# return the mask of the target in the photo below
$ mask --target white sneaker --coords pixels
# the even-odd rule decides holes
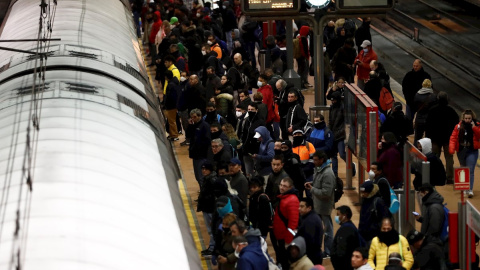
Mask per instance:
[[[471,190],[469,190],[468,193],[468,198],[472,198],[474,195],[473,191]]]

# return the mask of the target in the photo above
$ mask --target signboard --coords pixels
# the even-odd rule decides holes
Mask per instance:
[[[265,16],[270,15],[282,15],[289,14],[298,13],[300,8],[299,0],[242,0],[242,10],[245,14],[250,15],[261,15]]]
[[[384,10],[385,11],[393,8],[394,2],[393,0],[336,0],[338,10],[348,10],[354,12],[361,12],[368,13],[368,12]]]
[[[454,187],[455,190],[470,190],[470,180],[469,178],[470,176],[468,167],[462,167],[460,168],[455,168]]]
[[[466,222],[468,226],[471,230],[475,232],[476,235],[480,235],[480,212],[472,205],[470,201],[467,201],[466,208]]]

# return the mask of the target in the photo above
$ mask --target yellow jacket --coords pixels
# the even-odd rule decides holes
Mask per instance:
[[[373,238],[372,241],[369,252],[368,262],[373,269],[379,270],[383,270],[388,263],[388,258],[391,253],[395,252],[399,253],[403,256],[403,262],[402,266],[408,270],[410,270],[414,262],[413,255],[409,247],[407,239],[403,236],[399,234],[402,250],[402,252],[400,252],[400,247],[399,243],[391,244],[393,245],[388,246],[384,243],[380,242],[378,237]],[[376,266],[374,261],[376,258]]]
[[[180,73],[177,67],[173,64],[167,69],[171,71],[172,71],[174,77],[176,77],[180,83]],[[166,90],[168,83],[165,79],[164,88],[163,94],[165,95],[166,94]]]

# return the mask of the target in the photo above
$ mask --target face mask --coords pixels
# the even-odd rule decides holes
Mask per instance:
[[[202,50],[202,55],[206,55],[206,51]]]
[[[257,81],[257,85],[259,88],[263,86],[263,83],[261,81]]]
[[[236,111],[236,115],[239,119],[243,114],[241,111]]]
[[[325,128],[326,125],[324,121],[320,121],[322,122],[316,122],[314,125],[315,129],[321,130],[321,129]]]
[[[370,50],[367,48],[365,48],[363,49],[364,53],[366,53]]]
[[[180,81],[182,82],[186,81],[186,78],[184,77],[180,77]]]
[[[282,153],[281,149],[277,149],[279,150],[274,150],[275,155],[277,155],[282,154]]]
[[[240,252],[237,251],[237,247],[234,252],[235,257],[239,258],[239,254]],[[238,247],[238,246],[237,246]]]
[[[221,134],[221,131],[216,131],[218,132],[211,132],[211,138],[214,139],[219,138]]]
[[[256,116],[256,112],[248,112],[250,120],[251,119],[252,119]]]
[[[369,178],[370,180],[374,180],[375,176],[375,174],[371,169],[369,172]]]
[[[338,224],[340,224],[340,221],[339,216],[335,216],[335,222]]]
[[[200,18],[202,16],[200,15],[202,14],[198,13],[196,14],[197,18]]]
[[[304,140],[303,136],[297,136],[293,137],[293,145],[294,147],[298,146],[302,144]]]
[[[275,46],[275,44],[267,44],[267,46],[269,49],[273,49]]]
[[[323,47],[323,51],[325,54],[326,50],[326,47]]]
[[[216,116],[216,112],[214,111],[209,112],[205,113],[207,114],[207,117],[212,118]]]
[[[212,41],[208,40],[207,43],[208,45],[212,45]]]

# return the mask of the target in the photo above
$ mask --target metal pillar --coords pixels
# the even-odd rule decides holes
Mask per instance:
[[[358,177],[358,203],[354,203],[355,206],[361,205],[362,201],[361,193],[360,188],[360,186],[364,183],[365,179],[365,173],[364,175],[365,167],[364,169],[361,163],[358,164],[358,169],[359,173],[357,173]]]
[[[368,128],[369,130],[369,136],[368,141],[369,139],[369,159],[370,163],[377,160],[377,138],[378,138],[376,126],[371,123],[376,123],[377,119],[377,113],[374,111],[370,111],[369,114],[369,122],[370,124]]]
[[[430,183],[430,162],[428,161],[422,161],[422,184]]]
[[[293,20],[286,20],[286,39],[287,45],[286,43],[287,51],[287,69],[283,74],[283,78],[288,82],[292,83],[296,88],[301,89],[301,79],[299,75],[297,74],[293,68]]]
[[[459,254],[459,263],[460,269],[467,269],[467,256],[463,256],[465,255],[467,251],[466,246],[466,209],[465,204],[464,202],[460,202],[458,204],[458,242],[459,250],[458,248]],[[463,201],[463,190],[462,192],[462,201]]]
[[[404,200],[400,201],[401,206],[400,209],[405,209],[407,212],[402,212],[403,218],[403,228],[406,232],[412,228],[415,228],[415,222],[414,218],[409,214],[415,211],[415,191],[411,190],[410,179],[411,174],[410,171],[409,155],[410,155],[409,151],[409,147],[407,143],[404,146],[404,155],[403,153],[404,159],[403,163],[404,165],[404,176],[403,174],[404,179],[403,188]]]
[[[346,187],[344,187],[344,190],[353,190],[355,189],[352,184],[352,170],[351,166],[352,160],[352,154],[351,150],[350,150],[347,145],[346,150],[346,168],[347,166],[346,175]],[[357,175],[361,173],[359,172],[357,172]]]

